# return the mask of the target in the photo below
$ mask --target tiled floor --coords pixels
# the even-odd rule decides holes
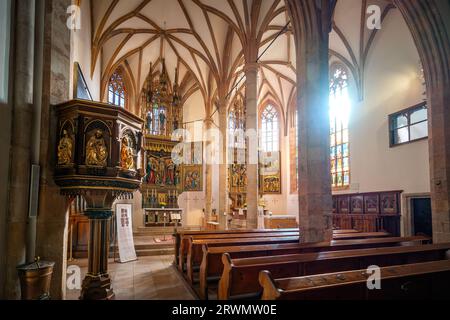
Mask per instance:
[[[117,300],[194,300],[194,297],[180,276],[172,265],[173,260],[173,256],[168,255],[166,256],[161,256],[139,257],[138,261],[121,264],[110,260],[109,267],[109,272],[112,279],[113,287]],[[77,265],[81,267],[82,280],[87,270],[87,259],[81,259],[67,263],[70,265]],[[80,290],[67,290],[66,299],[71,300],[77,300],[80,294]]]

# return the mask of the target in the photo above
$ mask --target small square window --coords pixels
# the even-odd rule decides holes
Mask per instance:
[[[412,107],[389,116],[390,132],[390,143],[391,147],[402,144],[407,143],[426,138],[428,137],[428,129],[427,106],[425,102]]]

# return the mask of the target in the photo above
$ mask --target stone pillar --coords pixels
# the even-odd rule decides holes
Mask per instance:
[[[257,229],[258,209],[258,137],[258,111],[257,98],[258,100],[257,78],[259,65],[256,63],[247,63],[245,67],[246,83],[245,81],[246,95],[246,128],[247,138],[246,136],[247,152],[246,156],[247,164],[247,195],[246,199],[247,205],[247,228],[252,229]]]
[[[213,170],[211,149],[212,145],[211,136],[212,120],[209,115],[212,112],[207,111],[208,114],[204,122],[205,138],[204,136],[205,146],[205,159],[206,157],[205,169],[205,223],[209,220],[212,213],[212,172]]]
[[[219,129],[221,133],[222,144],[220,147],[219,179],[219,192],[218,197],[219,207],[218,211],[220,227],[225,230],[227,222],[227,217],[223,214],[228,211],[227,205],[228,201],[228,161],[227,150],[228,142],[227,121],[227,116],[228,116],[226,100],[224,99],[220,99],[218,109],[219,107]]]
[[[426,80],[429,123],[429,148],[432,212],[433,241],[437,243],[450,242],[450,129],[448,121],[450,117],[450,95],[449,91],[450,83],[450,63],[448,58],[450,54],[450,22],[447,18],[450,14],[450,5],[449,1],[431,0],[394,0],[394,4],[399,8],[411,32],[421,58]]]
[[[32,129],[30,125],[33,121],[33,82],[34,60],[35,0],[16,0],[15,5],[15,24],[10,28],[15,30],[14,71],[13,93],[14,92],[12,120],[11,149],[2,151],[10,155],[10,171],[9,194],[6,224],[6,244],[5,298],[10,299],[20,299],[20,289],[16,266],[25,263],[26,251],[26,237],[28,209],[31,157]]]
[[[316,1],[312,0],[299,1],[293,0],[287,0],[287,6],[290,14],[295,35],[297,59],[297,93],[298,122],[299,174],[299,219],[301,242],[331,241],[332,231],[331,215],[332,211],[331,180],[329,154],[330,145],[329,108],[329,92],[328,59],[329,37],[331,13],[329,0]]]
[[[88,258],[88,271],[83,281],[80,299],[85,300],[109,300],[114,298],[114,294],[110,277],[108,273],[108,263],[110,240],[110,231],[112,212],[112,207],[115,197],[112,196],[112,191],[104,190],[85,192],[84,197],[87,203],[87,207],[85,214],[89,219],[90,230]]]

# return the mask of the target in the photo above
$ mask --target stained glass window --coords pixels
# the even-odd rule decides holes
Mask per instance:
[[[113,74],[110,79],[108,87],[108,103],[111,104],[122,107],[125,107],[126,99],[126,92],[122,71],[118,68]]]
[[[280,132],[279,123],[279,117],[278,112],[275,107],[270,104],[268,104],[262,113],[261,118],[261,147],[263,151],[268,152],[274,152],[279,151],[279,130]]]
[[[332,187],[336,188],[349,186],[350,182],[349,144],[349,120],[351,105],[348,87],[348,74],[345,68],[340,65],[334,65],[330,71],[330,97],[329,101],[330,107],[330,130],[331,146],[330,155],[331,165]]]

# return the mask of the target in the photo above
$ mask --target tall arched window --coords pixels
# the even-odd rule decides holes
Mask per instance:
[[[349,92],[348,75],[347,71],[341,64],[334,64],[330,70],[330,97],[329,101],[330,107],[330,126],[331,148],[330,152],[331,160],[332,187],[337,188],[348,187],[350,183],[349,145],[349,132],[348,128],[351,105]]]
[[[280,130],[279,121],[279,116],[278,112],[274,106],[270,104],[268,104],[263,111],[261,115],[261,147],[263,151],[268,152],[274,152],[279,151],[279,134]]]
[[[108,87],[108,103],[111,104],[122,107],[125,107],[126,103],[126,90],[124,82],[123,74],[121,69],[117,69],[112,75],[109,82]]]

